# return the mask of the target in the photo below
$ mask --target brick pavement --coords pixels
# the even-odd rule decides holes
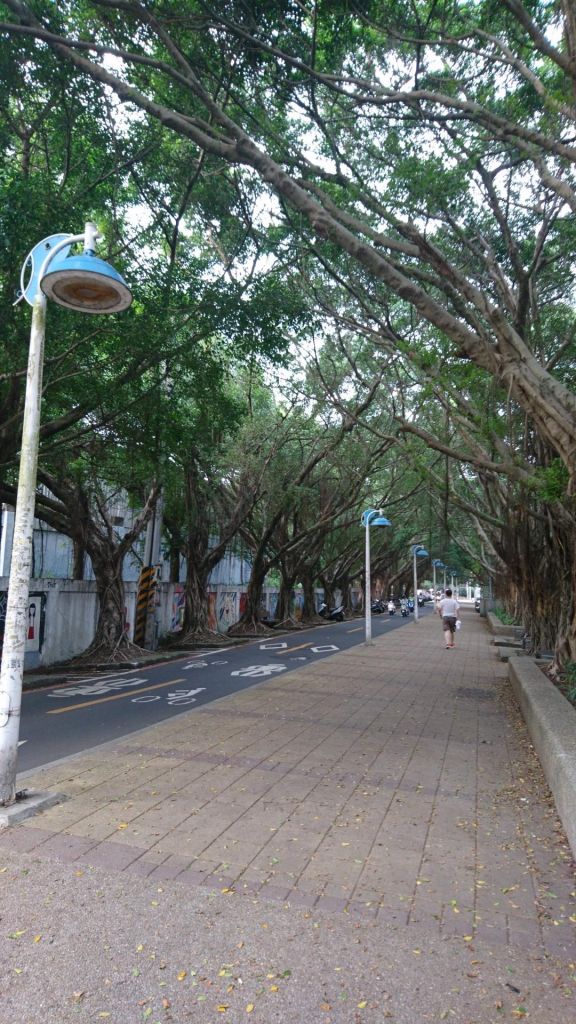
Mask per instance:
[[[27,786],[63,791],[69,799],[20,825],[0,833],[0,851],[21,851],[39,858],[202,888],[374,919],[438,937],[481,937],[497,948],[514,944],[555,955],[574,957],[574,884],[570,854],[506,683],[506,666],[497,660],[482,620],[467,610],[456,650],[445,651],[438,619],[431,615],[377,640],[372,648],[357,647],[274,679],[27,777]]]

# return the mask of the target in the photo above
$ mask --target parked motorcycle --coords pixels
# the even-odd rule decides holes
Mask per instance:
[[[479,598],[475,598],[474,603],[474,610],[479,613],[480,613],[481,607],[481,599]]]
[[[377,599],[372,602],[371,607],[371,612],[374,614],[380,614],[384,612],[386,608],[385,604],[381,599]]]
[[[344,621],[344,610],[342,605],[336,606],[330,610],[324,601],[323,601],[318,610],[318,614],[329,621]]]

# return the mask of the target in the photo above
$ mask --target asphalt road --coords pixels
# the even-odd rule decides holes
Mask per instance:
[[[123,670],[70,680],[65,685],[53,685],[23,693],[18,772],[30,770],[127,734],[256,684],[288,670],[293,671],[315,659],[324,658],[364,642],[364,619],[353,619],[340,623],[329,623],[310,630],[271,635],[237,647],[206,651],[141,669]],[[372,635],[377,637],[409,623],[413,618],[404,619],[398,612],[391,618],[386,614],[372,616]],[[431,614],[430,606],[419,610],[420,615]]]

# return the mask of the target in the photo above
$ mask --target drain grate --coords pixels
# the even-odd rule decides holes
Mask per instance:
[[[494,700],[495,695],[493,691],[489,690],[470,687],[458,687],[455,691],[455,696],[464,699],[485,702]]]

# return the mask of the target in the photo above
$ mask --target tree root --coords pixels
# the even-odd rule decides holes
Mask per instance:
[[[265,624],[259,620],[253,618],[245,620],[240,619],[237,623],[233,624],[227,631],[228,637],[243,637],[267,635],[273,627],[269,624]]]
[[[67,668],[84,667],[89,664],[106,664],[114,665],[141,660],[150,655],[149,651],[131,642],[125,637],[121,637],[114,646],[101,641],[96,644],[92,644],[82,653],[63,663]]]
[[[304,628],[304,624],[300,621],[296,619],[291,616],[287,617],[287,618],[274,623],[274,628],[278,628],[294,630],[300,630]]]
[[[201,647],[220,647],[234,644],[232,640],[227,634],[222,634],[212,630],[206,629],[191,629],[184,632],[172,633],[166,638],[163,645],[164,649],[169,649],[172,647],[179,649],[183,649]]]

